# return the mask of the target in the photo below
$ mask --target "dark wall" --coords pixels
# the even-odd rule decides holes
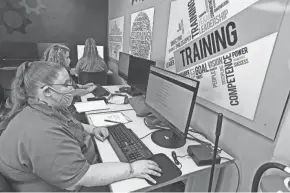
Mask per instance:
[[[39,0],[41,1],[33,0],[28,0],[24,1],[28,7],[27,9],[18,1],[23,2],[23,0],[0,0],[0,42],[4,41],[42,43],[66,43],[72,50],[72,63],[75,63],[77,58],[76,53],[76,44],[83,44],[86,38],[91,37],[95,39],[97,44],[104,46],[106,51],[107,38],[108,4],[108,0]],[[33,9],[29,9],[29,7],[34,8],[38,6],[43,8],[37,10]],[[20,28],[23,23],[28,24],[24,28]],[[3,25],[7,25],[11,27],[10,30]],[[12,28],[19,28],[15,32]],[[36,3],[38,2],[43,2],[40,4]],[[2,24],[4,20],[6,24]]]

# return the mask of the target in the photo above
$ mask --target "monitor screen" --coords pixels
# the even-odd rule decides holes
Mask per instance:
[[[148,84],[145,101],[145,104],[150,108],[152,113],[159,119],[168,125],[169,125],[173,132],[181,138],[185,138],[187,134],[190,123],[199,85],[199,81],[193,80],[165,70],[151,66],[149,75]]]
[[[128,84],[133,87],[139,91],[144,94],[146,93],[150,68],[151,66],[155,66],[156,62],[154,61],[149,60],[141,58],[136,57],[132,57],[130,61],[128,77]]]
[[[119,55],[118,73],[118,75],[122,78],[127,81],[128,77],[129,66],[131,55],[128,54],[123,52],[120,52]]]
[[[77,45],[77,51],[78,59],[80,59],[83,55],[85,45]],[[97,46],[97,49],[99,54],[103,59],[104,57],[104,47],[102,46]]]

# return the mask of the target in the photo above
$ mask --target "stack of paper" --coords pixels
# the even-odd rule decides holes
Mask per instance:
[[[121,112],[111,112],[113,113],[109,113],[91,114],[87,115],[89,119],[90,119],[92,124],[97,127],[100,127],[113,125],[121,123],[125,124],[132,121],[131,119],[130,119]]]
[[[103,101],[105,100],[99,100],[97,101],[80,102],[75,103],[74,105],[76,109],[79,113],[93,111],[100,110],[109,109],[109,108],[105,102]]]

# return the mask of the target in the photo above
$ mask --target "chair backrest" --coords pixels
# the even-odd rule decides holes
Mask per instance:
[[[6,178],[0,173],[0,192],[13,192],[13,188],[11,186],[8,182]]]
[[[2,87],[0,83],[0,104],[4,103],[5,101],[5,91],[3,87]],[[1,104],[0,106],[1,108]]]
[[[106,71],[103,71],[99,72],[80,72],[79,74],[78,83],[82,85],[86,84],[92,82],[90,83],[98,84],[104,86],[102,85],[107,85],[107,75]]]
[[[11,89],[11,85],[12,81],[14,78],[16,74],[17,68],[0,68],[0,83],[4,89],[6,89],[10,90]]]

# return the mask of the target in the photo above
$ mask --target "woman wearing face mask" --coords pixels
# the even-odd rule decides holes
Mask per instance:
[[[69,64],[70,66],[71,59],[70,61],[69,50],[70,52],[69,48],[63,45],[59,44],[54,44],[48,48],[47,49],[44,53],[43,60],[46,61],[53,62],[61,65],[65,67],[68,72],[72,71],[71,70]],[[74,93],[73,94],[78,96],[82,96],[92,92],[96,87],[93,83],[89,83],[85,85],[75,84],[73,81],[73,87],[76,89]]]
[[[62,66],[46,62],[34,62],[30,63],[22,64],[17,71],[16,77],[12,85],[12,91],[11,96],[12,108],[5,119],[7,126],[0,138],[0,171],[10,182],[14,190],[22,192],[71,191],[83,190],[86,191],[99,191],[100,186],[105,186],[114,182],[134,177],[145,178],[154,182],[154,180],[148,175],[154,175],[159,176],[161,171],[155,162],[144,160],[135,162],[131,164],[125,163],[98,163],[98,155],[96,154],[91,135],[95,135],[98,140],[105,140],[108,136],[108,132],[106,128],[95,128],[76,121],[66,109],[71,104],[72,98],[71,92],[74,90],[68,72]],[[94,187],[91,189],[84,189],[84,187]]]

